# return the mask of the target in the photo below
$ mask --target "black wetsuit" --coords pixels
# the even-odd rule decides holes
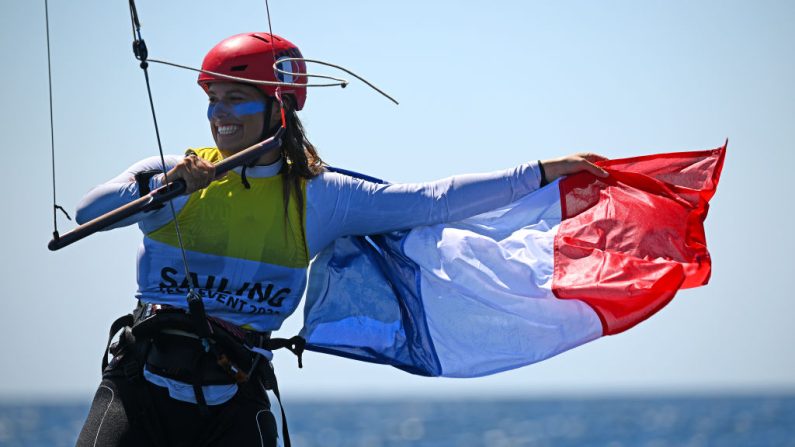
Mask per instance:
[[[78,447],[101,446],[105,447],[218,446],[278,446],[278,411],[275,416],[270,410],[268,399],[264,392],[258,395],[250,396],[241,391],[231,400],[223,404],[208,406],[209,415],[200,415],[195,404],[184,402],[170,398],[167,389],[152,384],[144,380],[134,385],[124,375],[103,379],[96,393],[88,416],[77,442]],[[142,402],[139,385],[145,387],[150,403]]]

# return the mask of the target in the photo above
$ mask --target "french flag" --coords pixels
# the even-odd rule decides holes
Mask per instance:
[[[650,317],[673,299],[678,290],[707,284],[711,267],[703,224],[722,169],[726,144],[714,150],[660,154],[599,162],[611,174],[604,179],[585,172],[562,178],[507,206],[462,221],[373,236],[341,238],[317,256],[310,273],[302,336],[307,340],[307,349],[361,360],[392,365],[415,374],[431,376],[470,377],[486,375],[535,363],[600,337],[623,332]]]

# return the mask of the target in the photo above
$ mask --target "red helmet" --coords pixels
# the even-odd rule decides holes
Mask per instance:
[[[220,42],[206,54],[201,69],[226,75],[264,81],[307,84],[307,76],[295,76],[278,73],[273,68],[275,60],[286,58],[303,58],[301,52],[295,45],[283,38],[263,32],[239,34],[228,38]],[[306,99],[306,87],[286,86],[281,86],[281,93],[286,94],[292,94],[295,98],[297,111],[302,109]],[[286,72],[306,74],[306,65],[304,61],[286,61],[279,63],[278,67]],[[198,83],[207,91],[209,83],[226,80],[224,78],[200,72]],[[276,86],[272,85],[252,84],[263,91],[268,97],[276,97]]]

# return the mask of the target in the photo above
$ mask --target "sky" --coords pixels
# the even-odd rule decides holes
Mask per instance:
[[[714,269],[709,286],[683,291],[656,316],[625,333],[601,339],[541,363],[479,379],[421,378],[395,369],[309,352],[300,371],[292,354],[278,351],[275,362],[283,395],[298,398],[573,396],[678,393],[795,393],[795,294],[792,290],[795,242],[789,222],[795,220],[790,186],[795,158],[790,134],[795,123],[795,1],[603,1],[397,2],[273,0],[270,7],[274,32],[296,42],[305,56],[343,65],[368,79],[401,101],[398,107],[357,82],[345,88],[313,88],[301,115],[310,137],[327,163],[397,182],[426,181],[456,174],[494,170],[586,150],[617,158],[662,152],[711,149],[730,139],[723,175],[705,226]],[[99,234],[54,253],[45,248],[54,229],[44,1],[2,0],[0,7],[0,51],[3,105],[0,109],[7,169],[0,181],[6,217],[0,221],[4,244],[0,282],[4,287],[0,324],[0,399],[89,399],[100,380],[100,359],[111,321],[134,307],[136,249],[142,237],[135,226]],[[86,191],[157,151],[142,71],[134,59],[127,1],[50,1],[51,56],[57,202],[71,212]],[[151,57],[198,67],[206,51],[230,34],[268,29],[264,1],[137,0],[138,10]],[[213,144],[206,118],[206,99],[192,72],[152,65],[150,75],[165,153],[182,153],[185,148]],[[292,336],[301,329],[301,309],[285,323],[279,335]],[[75,225],[59,216],[61,233]]]

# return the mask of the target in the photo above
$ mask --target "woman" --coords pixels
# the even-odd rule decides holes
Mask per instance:
[[[463,175],[423,184],[380,184],[328,170],[307,138],[296,112],[302,109],[306,98],[305,76],[284,75],[279,81],[297,84],[277,86],[236,82],[203,72],[198,81],[209,97],[208,118],[217,147],[193,149],[186,155],[166,158],[168,173],[163,176],[159,158],[145,159],[89,193],[78,208],[78,221],[86,221],[139,197],[164,184],[166,178],[185,180],[188,193],[166,207],[130,218],[116,226],[138,223],[145,236],[139,252],[136,328],[124,330],[95,398],[77,445],[277,445],[285,441],[268,350],[278,347],[268,337],[296,308],[306,286],[306,271],[313,256],[340,236],[373,234],[466,218],[512,202],[560,176],[584,170],[603,177],[607,173],[591,163],[603,158],[589,153],[540,162],[530,162],[511,169],[485,174]],[[274,61],[286,57],[301,58],[300,50],[285,39],[265,33],[245,33],[223,40],[206,55],[203,70],[248,79],[277,82],[273,69]],[[283,123],[286,128],[280,147],[263,155],[254,165],[237,169],[216,180],[213,164],[274,134]],[[201,302],[211,323],[199,318],[203,309],[193,308],[188,316],[186,296],[191,292],[195,302]],[[303,61],[279,64],[293,72],[306,73]],[[184,263],[179,238],[186,249]],[[180,231],[175,231],[174,214]]]

